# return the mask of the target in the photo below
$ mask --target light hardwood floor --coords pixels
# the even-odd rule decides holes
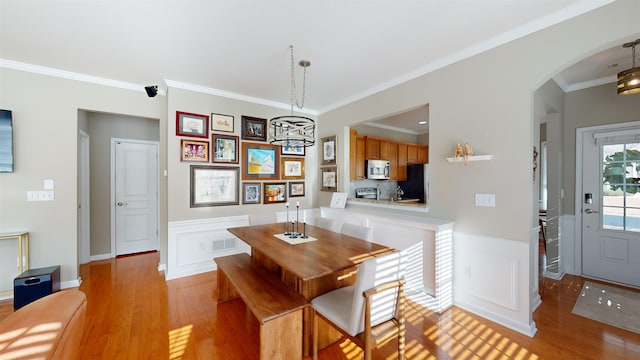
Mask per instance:
[[[257,359],[258,325],[239,299],[217,305],[216,275],[212,272],[165,282],[163,274],[157,272],[158,254],[152,253],[109,260],[97,261],[81,266],[82,289],[88,296],[88,316],[82,347],[83,359]],[[543,280],[541,287],[543,303],[534,315],[538,330],[536,337],[530,338],[455,307],[439,315],[412,303],[408,305],[407,322],[407,359],[423,360],[436,359],[640,359],[640,335],[571,314],[571,310],[583,283],[583,278],[566,275],[562,281]],[[345,339],[320,352],[320,359],[352,360],[362,358],[361,350]],[[393,342],[374,352],[374,359],[395,359]],[[11,313],[12,303],[6,301],[0,304],[0,319]]]

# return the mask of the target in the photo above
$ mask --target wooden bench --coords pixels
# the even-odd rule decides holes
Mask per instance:
[[[260,359],[302,359],[302,339],[303,311],[310,303],[279,279],[277,275],[253,263],[250,256],[243,253],[214,259],[217,265],[218,302],[228,301],[240,297],[260,324]]]

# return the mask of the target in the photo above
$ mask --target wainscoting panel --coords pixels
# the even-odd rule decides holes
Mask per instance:
[[[479,236],[455,232],[454,237],[454,304],[496,322],[529,336],[533,336],[536,331],[535,324],[532,319],[529,269],[530,263],[529,241],[523,242],[483,236]]]
[[[231,227],[248,226],[250,221],[247,216],[226,217],[187,221],[170,222],[168,229],[168,263],[166,271],[166,279],[168,280],[214,270],[217,268],[212,258],[244,252],[250,253],[250,247],[229,233],[226,229]]]

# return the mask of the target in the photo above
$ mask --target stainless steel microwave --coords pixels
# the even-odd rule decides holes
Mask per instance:
[[[367,160],[367,179],[380,179],[385,180],[390,178],[390,162],[387,160]]]

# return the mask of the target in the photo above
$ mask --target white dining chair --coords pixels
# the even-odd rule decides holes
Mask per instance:
[[[310,219],[310,221],[311,225],[329,230],[334,231],[335,222],[333,219],[321,217],[315,217],[317,218]]]
[[[313,359],[317,360],[318,348],[318,317],[322,318],[350,339],[356,344],[364,349],[365,360],[371,360],[371,350],[385,344],[393,338],[398,337],[398,359],[404,359],[405,335],[404,292],[406,261],[403,255],[399,251],[367,260],[359,265],[356,282],[354,285],[340,288],[314,298],[311,303],[314,310],[313,325]]]
[[[354,237],[371,242],[373,238],[372,228],[353,224],[349,223],[344,223],[341,228],[341,232],[342,234]]]
[[[260,225],[267,224],[276,223],[277,218],[275,213],[269,213],[265,214],[250,214],[249,217],[249,224],[252,225]]]

